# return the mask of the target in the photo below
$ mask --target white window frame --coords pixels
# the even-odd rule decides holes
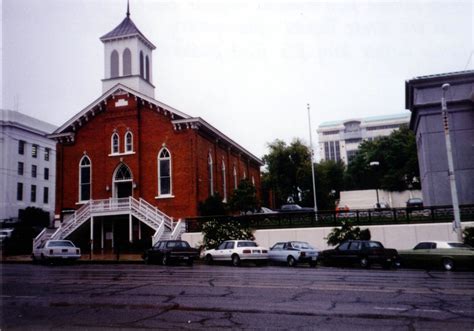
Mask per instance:
[[[227,194],[226,171],[225,162],[226,161],[222,160],[222,180],[223,198],[223,202],[227,202]]]
[[[209,152],[208,157],[208,171],[209,189],[209,196],[213,196],[214,194],[214,185],[213,166],[213,162],[211,152]]]
[[[133,134],[131,131],[127,131],[125,134],[124,138],[125,148],[125,153],[132,153],[133,151]],[[130,137],[130,144],[128,141],[128,137]]]
[[[167,198],[174,197],[173,192],[173,186],[172,165],[172,155],[169,149],[165,147],[164,147],[159,151],[157,159],[157,175],[158,194],[155,198],[159,199],[160,198]],[[169,192],[170,193],[162,194],[161,189],[162,191],[161,181],[162,177],[161,174],[160,161],[168,161],[169,163],[169,178],[170,184]],[[166,151],[167,155],[166,156],[162,156]]]
[[[84,203],[91,200],[92,196],[92,163],[90,159],[87,155],[84,155],[81,159],[79,163],[79,188],[78,192],[79,194],[78,199],[79,203]],[[89,195],[89,199],[87,200],[82,200],[82,173],[81,169],[86,167],[89,167]],[[83,166],[83,162],[86,158],[90,164],[84,165]]]
[[[121,154],[120,153],[120,138],[117,132],[114,132],[111,137],[111,155]],[[115,140],[113,139],[116,139],[116,151],[115,148]]]
[[[234,163],[233,169],[234,185],[234,189],[237,189],[238,185],[237,172],[235,164]]]

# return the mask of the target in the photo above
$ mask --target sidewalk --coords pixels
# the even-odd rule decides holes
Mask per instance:
[[[105,254],[95,253],[91,255],[86,253],[82,255],[78,262],[86,264],[89,263],[143,263],[143,260],[141,254],[120,254],[118,260],[116,254],[110,254],[104,253]],[[31,255],[15,255],[13,256],[0,256],[0,263],[32,263]]]

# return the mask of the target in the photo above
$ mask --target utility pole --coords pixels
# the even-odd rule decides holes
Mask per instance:
[[[314,208],[316,220],[317,220],[317,210],[318,212],[317,205],[316,192],[315,177],[315,173],[313,157],[314,151],[313,153],[312,133],[311,123],[310,110],[310,105],[308,102],[307,106],[308,116],[309,131],[310,145],[310,154],[311,158],[312,176],[313,192],[314,204]]]
[[[446,83],[442,85],[442,97],[441,99],[442,113],[447,155],[448,166],[448,170],[453,208],[454,217],[453,226],[454,231],[456,231],[459,242],[462,242],[462,229],[460,219],[460,215],[458,197],[454,170],[451,144],[450,137],[448,117],[448,112],[446,98],[446,92],[450,89],[450,84]]]

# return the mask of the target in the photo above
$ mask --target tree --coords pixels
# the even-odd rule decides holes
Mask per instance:
[[[345,166],[342,161],[337,161],[327,160],[316,164],[316,176],[315,176],[317,196],[317,205],[319,210],[333,210],[335,207],[336,201],[339,197],[339,192],[344,189],[344,180]]]
[[[222,242],[226,240],[254,240],[254,238],[252,230],[240,222],[233,220],[226,220],[212,219],[212,220],[205,222],[202,227],[202,231],[204,235],[203,242],[205,249],[210,249],[215,248]]]
[[[474,247],[474,227],[466,227],[463,231],[463,242],[473,247]]]
[[[223,202],[223,199],[217,191],[214,195],[208,197],[204,202],[200,202],[198,207],[201,216],[207,216],[226,215],[227,211],[226,210],[226,206]]]
[[[311,156],[309,148],[296,138],[289,146],[283,140],[276,140],[268,145],[270,152],[263,157],[263,161],[267,164],[267,171],[263,176],[264,186],[271,188],[275,195],[277,206],[286,202],[288,198],[292,198],[296,202],[304,200],[307,195],[312,193],[311,172]]]
[[[231,198],[230,196],[229,204],[232,211],[239,211],[244,213],[257,210],[259,206],[259,202],[256,193],[256,189],[250,180],[246,179],[242,179],[237,188],[233,192]]]
[[[341,227],[334,228],[325,239],[327,240],[327,244],[331,246],[335,246],[345,241],[350,240],[371,240],[371,234],[369,229],[362,230],[358,227],[353,228],[351,224],[347,221],[342,221]]]
[[[405,124],[388,136],[375,139],[371,141],[364,141],[360,146],[354,158],[350,161],[346,171],[345,182],[346,189],[372,189],[377,188],[392,191],[401,191],[412,188],[420,188],[419,173],[415,135]],[[375,161],[379,162],[377,166],[371,166],[370,163]]]

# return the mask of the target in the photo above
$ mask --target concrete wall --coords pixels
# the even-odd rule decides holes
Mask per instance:
[[[361,226],[361,229],[369,228],[373,240],[380,241],[386,248],[405,249],[411,249],[420,241],[434,240],[445,241],[457,241],[456,233],[452,231],[452,223],[429,223],[431,224],[395,225],[365,226]],[[283,229],[256,230],[254,234],[257,242],[263,246],[270,247],[278,241],[299,240],[308,242],[320,250],[330,248],[326,243],[325,237],[331,232],[332,227],[324,227],[322,228],[305,228]],[[201,245],[203,237],[201,233],[184,233],[182,239],[188,241],[192,247],[196,247]],[[474,222],[462,222],[463,227],[474,227]]]
[[[352,209],[370,209],[375,207],[377,200],[376,189],[372,190],[364,190],[344,191],[340,192],[340,199],[339,206],[346,206]],[[380,203],[388,203],[391,208],[401,208],[406,207],[406,202],[409,198],[416,197],[422,197],[422,192],[419,190],[415,190],[399,192],[389,192],[391,191],[378,190],[379,198]]]

